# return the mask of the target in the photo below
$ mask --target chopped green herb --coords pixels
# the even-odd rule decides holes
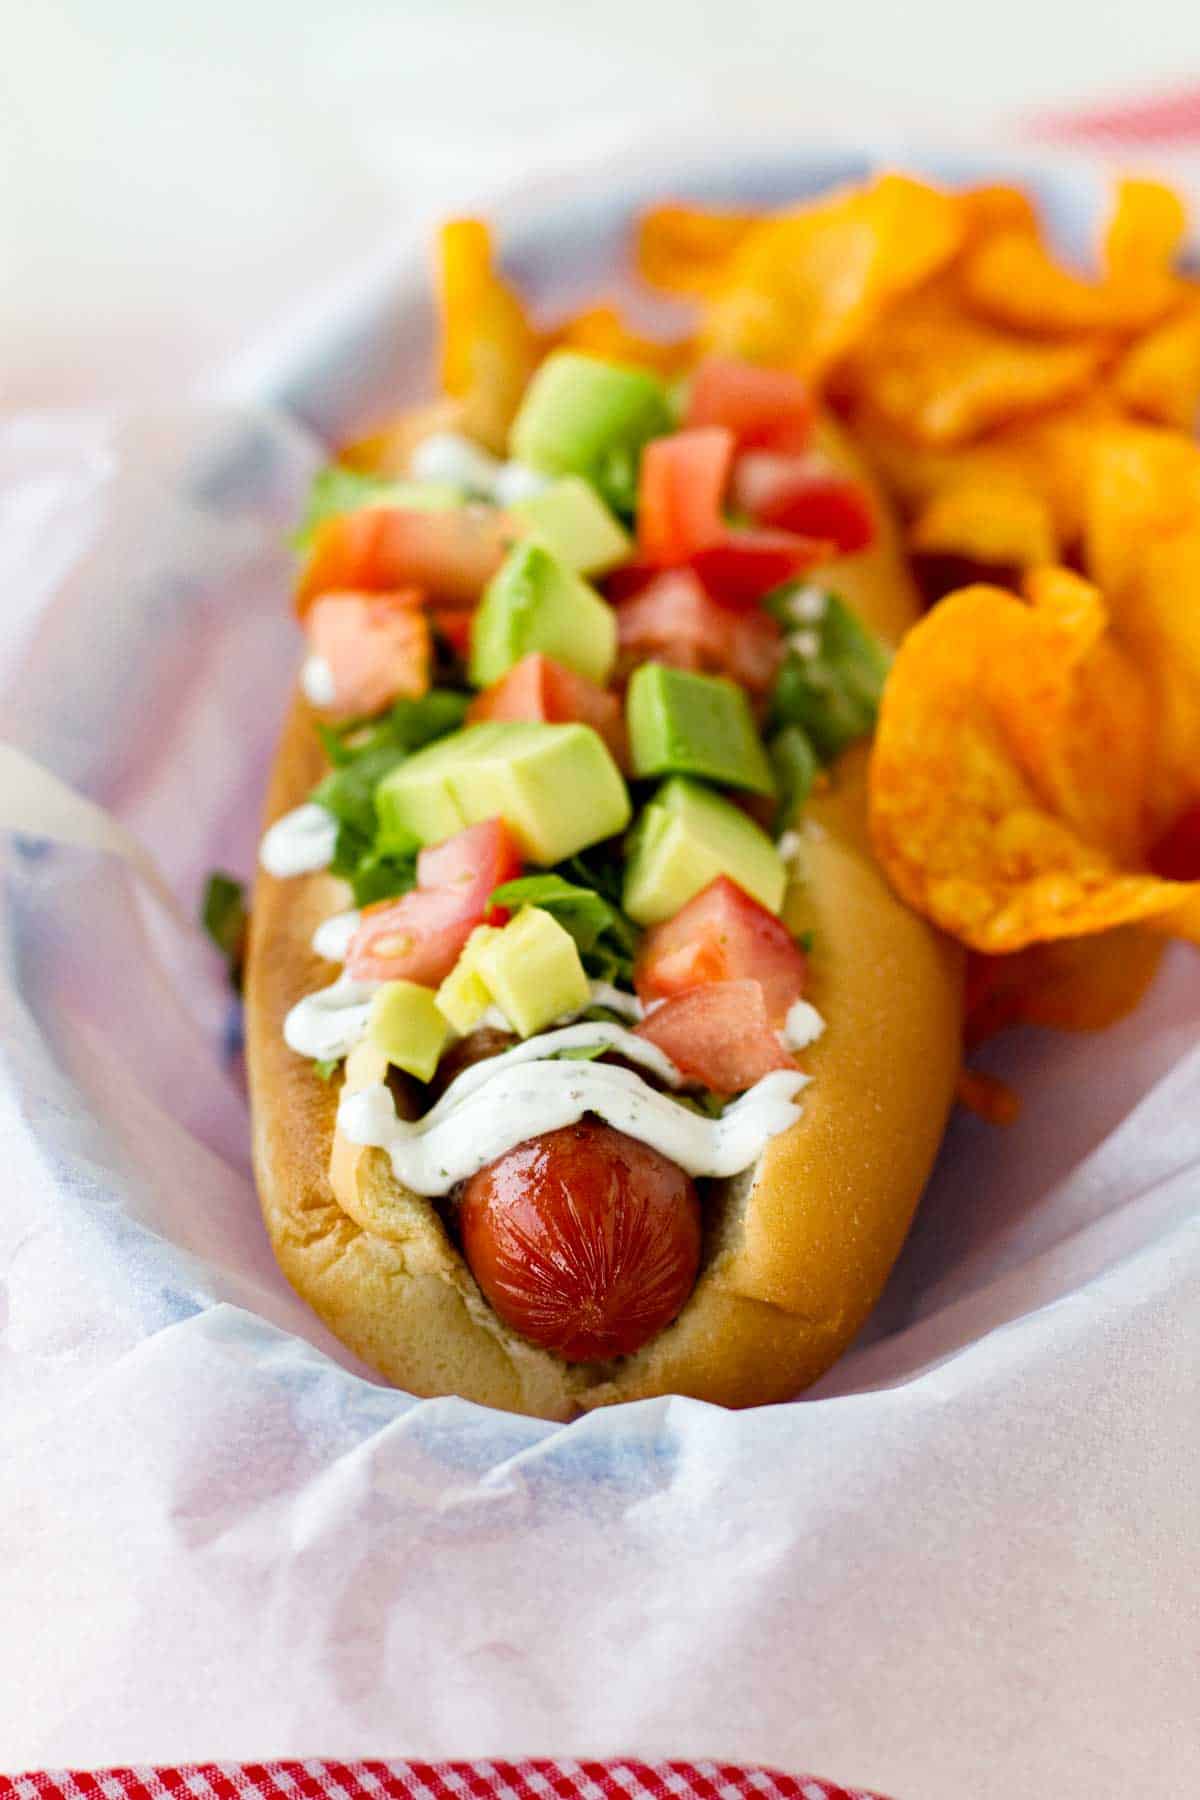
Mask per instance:
[[[764,603],[785,627],[790,652],[777,679],[771,702],[771,718],[776,725],[801,727],[822,761],[831,761],[851,743],[872,733],[891,658],[882,644],[864,629],[854,614],[835,594],[826,595],[820,609],[798,609],[798,595],[812,592],[793,582],[769,595]]]
[[[337,728],[318,724],[318,731],[333,767],[312,792],[311,799],[331,813],[340,826],[330,871],[351,883],[356,906],[405,893],[415,884],[416,840],[401,849],[391,842],[386,854],[376,849],[377,821],[375,794],[378,783],[411,753],[462,724],[468,696],[449,690],[434,690],[419,700],[398,700],[382,719]]]
[[[559,1060],[594,1061],[607,1053],[611,1046],[599,1042],[599,1044],[580,1046],[558,1050],[543,1060]]]
[[[226,872],[215,871],[208,877],[202,901],[200,916],[203,929],[227,960],[231,982],[239,990],[248,918],[244,885]]]
[[[812,951],[814,940],[814,933],[810,928],[795,934],[795,940],[799,948],[806,954]]]
[[[335,1058],[314,1060],[312,1066],[314,1074],[322,1081],[328,1083],[339,1068],[341,1059]]]
[[[673,1093],[670,1097],[681,1105],[705,1117],[716,1119],[722,1117],[725,1106],[725,1097],[714,1094],[707,1089],[689,1094]]]
[[[768,745],[768,754],[776,782],[778,800],[774,820],[774,831],[777,836],[791,826],[807,800],[821,764],[807,734],[799,725],[791,724],[780,730]]]

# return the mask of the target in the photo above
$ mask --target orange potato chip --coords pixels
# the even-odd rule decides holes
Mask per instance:
[[[582,311],[565,321],[555,334],[555,341],[559,344],[613,360],[645,367],[666,375],[673,375],[683,371],[696,354],[691,339],[668,341],[649,338],[635,333],[626,325],[617,308],[610,305],[598,305]]]
[[[995,232],[1022,231],[1036,236],[1038,232],[1037,214],[1031,201],[1023,190],[1004,184],[986,184],[963,192],[957,197],[965,219],[968,241],[973,243]]]
[[[966,230],[963,212],[953,196],[902,176],[889,173],[868,184],[760,221],[747,231],[730,260],[720,289],[705,314],[701,333],[708,348],[792,368],[810,377],[822,374],[868,332],[889,305],[946,266],[960,249]]]
[[[508,428],[541,352],[541,344],[519,298],[495,270],[490,232],[481,220],[465,218],[448,222],[438,236],[438,265],[442,331],[441,374],[444,391],[461,402],[461,428],[496,452],[505,449]]]
[[[1085,558],[1087,570],[1115,606],[1118,625],[1123,618],[1122,598],[1137,581],[1148,546],[1200,523],[1200,447],[1178,433],[1147,426],[1119,422],[1096,434],[1091,447],[1085,501]]]
[[[732,257],[762,215],[754,212],[730,211],[670,203],[647,209],[638,222],[634,255],[639,273],[650,284],[672,294],[707,297],[718,290],[727,277]]]
[[[1104,1030],[1132,1012],[1143,998],[1157,972],[1165,946],[1164,938],[1139,926],[1123,926],[1088,937],[1061,939],[1002,956],[971,955],[968,964],[965,1040],[972,1047],[1003,1030],[1023,1024],[1070,1031]]]
[[[1141,921],[1200,940],[1200,885],[1160,880],[1137,868],[1146,830],[1141,815],[1151,744],[1151,718],[1139,675],[1107,632],[1104,605],[1095,589],[1066,570],[1049,570],[1029,578],[1031,605],[1000,589],[980,586],[962,590],[935,607],[902,642],[886,686],[871,761],[870,802],[872,837],[879,860],[902,898],[970,947],[994,954]]]
[[[847,375],[853,392],[896,429],[925,445],[946,446],[966,444],[1008,421],[1048,409],[1083,392],[1095,376],[1104,352],[1096,343],[1044,344],[1015,337],[969,315],[951,282],[937,282],[901,301],[858,349]]]
[[[1147,271],[1171,272],[1182,247],[1188,226],[1187,210],[1178,192],[1159,182],[1141,177],[1127,177],[1118,184],[1115,209],[1106,231],[1103,248],[1104,264],[1111,279],[1139,282]]]
[[[963,290],[971,306],[989,320],[1021,332],[1052,336],[1108,331],[1137,332],[1159,321],[1179,296],[1177,285],[1158,265],[1141,265],[1121,276],[1091,282],[1063,268],[1029,232],[1012,230],[988,238],[969,255],[962,270]]]
[[[1200,301],[1193,301],[1185,311],[1171,317],[1134,343],[1125,353],[1113,375],[1113,391],[1124,406],[1137,415],[1191,434],[1200,428]]]
[[[984,564],[1023,567],[1054,562],[1060,553],[1052,510],[1046,499],[1020,482],[1002,480],[948,487],[928,500],[915,519],[909,534],[910,547],[919,552],[959,556]]]

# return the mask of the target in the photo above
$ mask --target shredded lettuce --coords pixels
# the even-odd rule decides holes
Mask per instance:
[[[405,893],[415,884],[418,841],[398,849],[393,842],[385,855],[376,849],[377,817],[374,794],[378,783],[411,753],[461,725],[469,697],[453,690],[436,689],[419,699],[401,699],[380,719],[337,727],[319,723],[317,728],[332,767],[309,797],[332,814],[339,827],[331,871],[349,882],[358,907]]]
[[[494,890],[489,904],[515,910],[522,906],[535,906],[550,912],[575,939],[586,972],[595,979],[628,985],[631,981],[638,933],[634,925],[615,903],[591,885],[583,886],[555,870],[516,879]],[[577,858],[563,868],[580,863]]]
[[[201,905],[200,917],[203,929],[225,958],[233,986],[240,989],[248,916],[244,885],[234,877],[222,871],[213,871],[208,878]]]
[[[771,700],[771,720],[779,727],[798,726],[804,731],[821,760],[830,762],[853,742],[872,733],[891,658],[884,646],[862,626],[854,613],[834,594],[826,594],[819,616],[814,618],[796,604],[798,595],[805,591],[804,584],[790,583],[768,595],[764,603],[786,628],[790,652],[780,671]]]

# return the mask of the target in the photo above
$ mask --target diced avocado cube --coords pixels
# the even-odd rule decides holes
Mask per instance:
[[[798,725],[788,725],[775,735],[769,746],[769,757],[776,780],[778,804],[775,820],[776,833],[782,832],[791,825],[807,800],[820,769],[819,759],[806,733]]]
[[[823,609],[813,608],[811,621],[791,630],[787,639],[790,653],[779,674],[772,697],[772,716],[780,725],[800,725],[822,759],[829,762],[851,743],[872,733],[891,658],[882,644],[863,628],[854,613],[833,594],[826,596]],[[794,588],[788,587],[769,597],[768,606],[785,624],[794,622]]]
[[[515,546],[487,588],[472,621],[469,678],[476,687],[490,686],[526,654],[540,651],[603,686],[616,660],[617,634],[615,613],[599,594],[537,541],[526,540]]]
[[[569,350],[557,350],[545,359],[530,383],[509,435],[512,456],[548,474],[577,474],[588,480],[619,513],[633,512],[640,452],[647,441],[672,430],[674,421],[669,395],[663,383],[648,372]]]
[[[744,689],[726,677],[697,674],[654,662],[641,665],[629,681],[626,702],[632,769],[637,776],[686,774],[765,795],[774,794],[775,782]]]
[[[492,1003],[491,994],[478,972],[477,958],[484,946],[500,935],[500,928],[483,925],[475,928],[454,967],[444,979],[435,995],[437,1007],[460,1036],[469,1032]]]
[[[728,876],[770,910],[779,913],[787,884],[786,867],[768,835],[734,804],[695,781],[676,776],[663,785],[641,815],[630,845],[625,875],[623,906],[636,923],[647,926],[671,917],[720,874]]]
[[[583,576],[604,574],[632,556],[633,542],[591,485],[579,475],[568,475],[542,490],[509,504],[508,512],[527,523],[533,537],[570,569]]]
[[[376,784],[374,795],[377,822],[375,849],[381,855],[409,853],[413,846],[440,843],[469,824],[451,787],[447,770],[437,753],[464,734],[453,733],[403,761]]]
[[[631,813],[628,791],[611,755],[596,732],[585,725],[520,722],[484,722],[448,735],[414,755],[385,777],[375,791],[381,843],[392,834],[398,839],[435,843],[468,825],[498,816],[506,822],[524,859],[549,866],[625,829]]]
[[[530,1037],[564,1015],[579,1011],[589,1003],[590,988],[574,938],[548,911],[526,906],[480,950],[477,959],[478,972],[495,1001],[521,1037]]]
[[[373,997],[368,1018],[368,1041],[386,1057],[388,1062],[424,1082],[428,1082],[436,1069],[448,1035],[447,1022],[438,1008],[433,990],[410,981],[398,980],[385,983]]]

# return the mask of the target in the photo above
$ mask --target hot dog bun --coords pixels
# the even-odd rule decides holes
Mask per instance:
[[[293,1286],[347,1345],[391,1382],[420,1395],[452,1394],[546,1419],[567,1419],[590,1407],[675,1392],[735,1407],[784,1400],[818,1377],[844,1349],[870,1312],[898,1252],[940,1141],[959,1065],[961,980],[960,954],[896,899],[870,854],[865,825],[866,746],[847,752],[805,812],[803,879],[790,893],[785,915],[792,930],[814,932],[811,999],[827,1021],[825,1034],[801,1059],[812,1079],[798,1124],[772,1142],[753,1172],[712,1189],[700,1277],[680,1317],[637,1354],[608,1365],[570,1365],[512,1334],[485,1302],[434,1205],[400,1187],[383,1152],[334,1143],[340,1080],[325,1086],[283,1042],[283,1017],[301,994],[330,980],[330,969],[309,947],[316,924],[346,903],[341,884],[324,874],[283,882],[261,873],[255,891],[246,979],[247,1053],[254,1117],[254,1161],[264,1216],[280,1264]],[[896,639],[917,612],[917,600],[896,534],[877,495],[881,529],[873,549],[820,573],[881,636]],[[309,708],[298,700],[283,734],[265,813],[271,821],[304,799],[324,767]],[[823,431],[824,448],[860,479],[870,482],[853,449],[830,424]]]

